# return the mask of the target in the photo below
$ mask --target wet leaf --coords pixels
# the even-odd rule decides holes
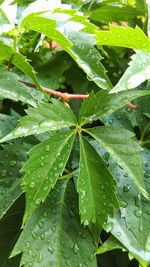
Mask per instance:
[[[63,131],[65,132],[55,134],[48,139],[44,141],[36,146],[29,152],[30,158],[26,163],[22,169],[25,173],[23,180],[23,189],[26,194],[26,210],[24,218],[24,223],[31,213],[36,209],[39,204],[45,200],[47,196],[50,191],[55,185],[58,179],[62,174],[65,168],[67,162],[70,155],[74,140],[75,136],[75,130],[71,130],[69,131]]]
[[[66,267],[67,266],[82,266],[85,262],[87,267],[97,267],[96,258],[94,257],[95,247],[91,235],[87,227],[81,226],[78,211],[78,207],[77,194],[71,181],[66,182],[59,182],[51,192],[45,203],[34,212],[28,221],[18,240],[16,245],[12,253],[12,256],[22,253],[21,265],[27,266],[30,262],[33,267],[50,266]]]
[[[125,169],[130,176],[133,180],[135,184],[138,188],[141,193],[149,200],[149,196],[145,188],[144,181],[143,176],[144,178],[144,173],[143,169],[142,162],[140,155],[140,151],[142,150],[138,143],[133,139],[131,138],[135,135],[134,134],[124,129],[112,127],[110,126],[106,126],[102,127],[96,127],[92,129],[88,129],[87,132],[103,146],[106,150],[119,165],[120,166]]]

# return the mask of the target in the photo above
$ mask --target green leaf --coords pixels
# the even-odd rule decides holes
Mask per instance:
[[[13,130],[13,129],[17,124],[16,118],[13,117],[8,115],[2,114],[0,114],[0,138],[4,137],[6,135],[11,131]]]
[[[19,267],[20,260],[18,257],[13,260],[9,259],[10,253],[11,255],[12,248],[20,231],[21,224],[24,206],[24,203],[21,198],[19,200],[15,202],[15,203],[7,213],[1,221],[0,219],[0,256],[1,254],[0,261],[0,266],[3,267]],[[12,264],[15,263],[14,265]]]
[[[27,57],[25,57],[19,53],[18,52],[14,52],[12,47],[9,46],[5,44],[1,41],[0,42],[0,60],[3,61],[8,61],[8,64],[11,63],[13,64],[23,72],[30,77],[37,86],[39,88],[41,88],[37,79],[35,75],[34,69],[32,67],[28,62],[26,58]]]
[[[23,179],[23,189],[26,193],[26,210],[24,218],[24,222],[40,203],[40,202],[44,202],[47,196],[50,191],[55,185],[58,179],[62,174],[71,152],[75,136],[75,130],[70,130],[55,134],[45,141],[44,141],[36,146],[29,152],[30,158],[24,166],[22,170],[26,173]]]
[[[53,103],[39,103],[39,106],[36,108],[30,108],[26,111],[28,115],[21,118],[20,120],[20,124],[9,134],[0,141],[1,142],[7,141],[18,137],[26,136],[34,134],[39,134],[48,131],[53,131],[61,129],[70,127],[71,126],[76,125],[76,119],[71,109],[58,100],[54,99],[53,98]]]
[[[6,15],[2,9],[1,7],[0,9],[0,25],[7,24],[9,24],[9,21]]]
[[[112,127],[110,126],[101,126],[103,127],[98,127],[91,129],[86,130],[89,134],[101,144],[117,163],[123,168],[124,168],[133,180],[135,184],[138,188],[141,193],[149,200],[149,196],[145,188],[143,177],[144,177],[144,173],[142,165],[142,161],[139,153],[141,150],[141,146],[140,148],[139,144],[134,140],[130,138],[134,136],[134,134],[125,129]]]
[[[6,144],[2,147],[0,155],[0,170],[1,168],[0,175],[0,220],[2,217],[22,193],[21,186],[22,179],[21,178],[20,170],[27,159],[27,151],[31,148],[31,144],[20,143],[22,142],[18,141],[17,142],[10,144]]]
[[[87,267],[97,267],[96,259],[94,256],[95,248],[89,229],[81,226],[78,210],[77,194],[71,181],[64,182],[59,182],[47,198],[46,202],[33,213],[29,219],[22,232],[12,253],[12,256],[22,253],[21,265],[27,266],[30,262],[33,267],[50,266],[64,267],[69,266],[81,266],[86,264]]]
[[[98,249],[96,252],[96,254],[102,254],[109,251],[116,249],[122,249],[122,251],[127,251],[123,245],[113,236],[110,236]]]
[[[150,207],[150,202],[148,201],[140,195],[137,189],[130,178],[124,170],[119,168],[116,164],[111,161],[109,163],[111,171],[118,181],[117,186],[118,190],[117,190],[120,197],[121,210],[116,210],[114,219],[110,219],[106,227],[122,244],[134,257],[138,260],[142,267],[147,267],[150,263],[150,234],[149,229]],[[142,157],[144,162],[143,166],[145,171],[145,181],[148,192],[150,189],[149,179],[150,177],[150,154],[149,150],[142,150]]]
[[[116,93],[120,91],[131,89],[135,88],[146,80],[150,79],[150,72],[149,74],[150,68],[150,54],[146,52],[142,51],[139,51],[131,57],[132,61],[129,62],[129,66],[117,84],[110,92],[111,93]]]
[[[150,94],[150,90],[125,90],[127,91],[120,92],[117,94],[111,94],[110,95],[108,91],[100,91],[94,95],[93,93],[85,100],[83,101],[80,112],[80,121],[81,125],[85,124],[89,122],[91,123],[93,120],[97,120],[102,118],[102,116],[106,115],[111,114],[118,109],[124,106],[129,102],[137,98],[148,95]]]
[[[64,10],[57,11],[49,12],[42,14],[31,14],[24,18],[22,22],[21,26],[28,30],[33,30],[44,34],[50,38],[56,41],[66,52],[70,54],[70,55],[85,72],[90,78],[92,80],[99,86],[104,89],[113,88],[110,81],[106,74],[106,71],[100,61],[102,58],[99,53],[94,47],[95,41],[91,34],[96,27],[88,22],[85,17],[76,15],[76,11]]]
[[[125,19],[126,21],[140,15],[144,15],[143,9],[141,10],[138,9],[128,5],[129,6],[124,6],[120,5],[116,6],[117,5],[107,5],[101,6],[101,2],[99,5],[97,3],[96,7],[91,9],[89,13],[91,19],[94,20],[102,22],[110,22],[123,21],[125,17]]]
[[[107,219],[108,216],[113,216],[113,207],[117,205],[117,201],[115,193],[115,181],[108,170],[105,164],[96,151],[86,140],[86,139],[80,136],[80,158],[79,175],[77,185],[79,196],[79,209],[81,216],[81,222],[87,225],[93,223],[100,229],[103,224]]]
[[[110,25],[110,30],[108,31],[96,31],[95,37],[97,41],[97,44],[100,45],[116,46],[129,48],[142,50],[146,52],[150,52],[150,41],[149,39],[141,29],[137,26],[135,27],[137,28],[124,27],[114,26]]]
[[[14,73],[6,71],[2,71],[4,72],[1,72],[0,81],[0,96],[4,98],[11,99],[15,101],[21,101],[35,107],[37,106],[37,102],[45,99],[44,94],[45,93],[39,92],[39,91],[32,88],[32,89],[24,85],[24,84],[18,81],[22,79]]]

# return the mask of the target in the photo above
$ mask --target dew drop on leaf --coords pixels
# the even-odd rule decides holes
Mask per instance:
[[[73,250],[76,255],[79,251],[80,250],[76,242],[73,247]]]
[[[37,232],[36,234],[33,230],[32,234],[32,238],[35,239],[37,238]]]
[[[50,146],[48,144],[45,148],[45,151],[49,151],[50,150]]]
[[[139,228],[140,233],[141,232],[143,231],[143,227],[141,225]]]
[[[42,229],[44,225],[45,224],[41,221],[40,220],[38,224],[41,229]]]
[[[30,246],[30,242],[28,240],[26,243],[26,247],[29,248]]]
[[[134,211],[135,216],[139,218],[142,216],[142,211],[139,209],[138,209]]]
[[[43,234],[40,235],[41,240],[44,240],[45,239],[45,235]]]
[[[31,182],[29,186],[32,190],[35,186],[35,183],[33,182]]]
[[[146,172],[145,171],[145,176],[144,174],[145,178],[150,178],[150,173]]]
[[[54,249],[53,248],[49,246],[48,249],[48,250],[52,255],[54,253]]]
[[[122,235],[120,234],[122,233],[118,232],[115,234],[119,237]]]
[[[123,191],[125,192],[129,192],[130,187],[131,186],[127,185],[123,187]]]
[[[29,250],[28,253],[29,256],[32,256],[33,253],[32,250]]]

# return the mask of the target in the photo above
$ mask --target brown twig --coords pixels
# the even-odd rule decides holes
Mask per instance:
[[[90,96],[87,94],[88,95],[74,94],[69,94],[65,92],[66,93],[58,92],[60,91],[55,91],[55,90],[44,87],[42,87],[43,90],[48,93],[61,98],[63,101],[67,102],[71,99],[86,99]],[[36,85],[31,83],[20,80],[18,81],[21,82],[28,86],[28,87],[35,88],[36,88]],[[128,105],[131,109],[135,110],[133,109],[136,109],[136,106],[129,102],[128,101]]]

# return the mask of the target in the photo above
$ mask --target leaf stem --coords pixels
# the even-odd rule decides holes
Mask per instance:
[[[44,91],[55,96],[59,97],[65,102],[67,102],[72,99],[87,99],[89,96],[89,94],[84,94],[86,95],[80,94],[70,94],[65,92],[65,93],[60,92],[55,90],[44,87],[42,87],[43,91]],[[36,88],[36,85],[31,83],[20,80],[18,81],[21,82],[25,84],[27,86],[32,88]],[[132,109],[136,109],[136,106],[129,102],[128,101],[128,106]]]
[[[73,174],[73,172],[70,173],[65,175],[64,175],[60,177],[59,176],[59,180],[69,179],[72,178]]]

